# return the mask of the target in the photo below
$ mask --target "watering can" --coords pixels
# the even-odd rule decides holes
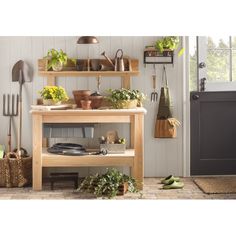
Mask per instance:
[[[106,54],[105,51],[100,55],[102,55],[106,58],[109,63],[111,64],[115,71],[123,71],[125,70],[124,66],[123,51],[122,49],[118,49],[116,52],[114,60],[115,61],[115,65],[112,61]],[[119,57],[118,54],[120,51],[121,55]]]

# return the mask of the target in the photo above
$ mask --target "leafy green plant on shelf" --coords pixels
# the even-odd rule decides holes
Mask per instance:
[[[56,49],[50,49],[48,52],[46,57],[44,58],[47,59],[48,59],[48,63],[47,68],[48,70],[52,69],[54,71],[61,71],[66,64],[67,64],[68,60],[70,60],[75,64],[76,64],[76,60],[74,59],[69,59],[66,53],[61,50],[61,48],[58,52]]]
[[[78,192],[85,192],[92,193],[98,197],[105,197],[112,198],[119,194],[120,189],[122,185],[127,184],[128,188],[127,189],[128,192],[134,193],[138,192],[137,185],[135,179],[122,173],[113,167],[112,169],[107,169],[106,173],[101,175],[98,174],[86,177],[79,187]]]
[[[162,53],[166,50],[170,50],[171,51],[175,50],[178,46],[179,42],[179,37],[175,36],[166,36],[159,40],[157,40],[155,46],[157,50],[161,53]]]
[[[113,107],[117,109],[128,108],[133,108],[137,106],[142,106],[143,101],[146,99],[146,95],[145,95],[141,92],[138,90],[131,90],[123,88],[119,89],[109,89],[108,92],[107,100],[110,102]]]

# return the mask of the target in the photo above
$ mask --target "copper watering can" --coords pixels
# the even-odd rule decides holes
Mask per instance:
[[[125,70],[124,63],[123,55],[123,51],[122,49],[118,49],[116,52],[114,60],[115,61],[115,65],[112,61],[107,55],[106,56],[105,50],[101,55],[105,57],[108,62],[110,63],[114,70],[115,71],[123,71]],[[120,51],[121,55],[119,57],[118,54]]]

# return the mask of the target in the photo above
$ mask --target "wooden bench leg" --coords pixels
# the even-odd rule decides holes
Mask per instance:
[[[141,191],[143,188],[144,169],[143,164],[143,158],[144,154],[143,153],[144,151],[143,146],[144,126],[144,119],[142,114],[136,114],[134,118],[134,131],[133,129],[134,134],[133,139],[134,137],[134,145],[135,153],[134,162],[134,166],[132,172],[133,177],[136,179],[138,187]]]
[[[33,136],[33,190],[42,190],[42,116],[40,115],[34,114],[32,118],[33,130],[34,131]]]

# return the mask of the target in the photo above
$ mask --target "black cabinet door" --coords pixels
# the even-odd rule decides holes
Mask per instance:
[[[191,92],[190,96],[191,124],[191,167],[190,169],[191,175],[225,175],[236,174],[236,91],[231,92]]]

